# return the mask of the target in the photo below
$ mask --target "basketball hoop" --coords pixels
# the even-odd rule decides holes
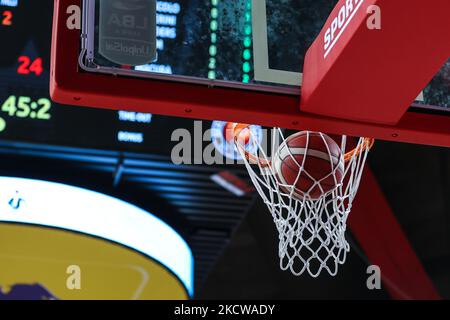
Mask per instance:
[[[325,269],[332,277],[337,274],[339,265],[344,263],[350,248],[345,236],[347,219],[357,192],[368,154],[374,143],[374,139],[362,138],[354,141],[346,136],[341,136],[337,142],[323,133],[304,131],[288,137],[284,136],[282,129],[276,127],[272,130],[270,146],[273,155],[268,157],[268,151],[263,148],[257,139],[250,139],[251,143],[257,144],[258,154],[251,154],[242,144],[243,138],[238,137],[244,133],[249,134],[248,125],[236,124],[233,130],[235,144],[243,159],[255,187],[272,214],[279,236],[279,248],[280,266],[282,270],[289,270],[298,277],[306,271],[313,277],[318,277]]]

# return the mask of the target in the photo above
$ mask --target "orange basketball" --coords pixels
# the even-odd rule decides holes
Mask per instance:
[[[250,141],[251,137],[251,131],[249,126],[250,125],[237,123],[230,122],[225,125],[224,129],[224,133],[225,139],[229,142],[233,143],[235,138],[236,133],[238,136],[239,143],[243,145],[243,146],[247,145]]]
[[[276,177],[282,191],[291,195],[298,200],[309,199],[316,200],[336,189],[342,183],[345,170],[345,164],[343,155],[340,148],[335,141],[325,134],[315,132],[303,131],[295,134],[287,138],[278,149],[273,158],[273,168],[276,174]]]

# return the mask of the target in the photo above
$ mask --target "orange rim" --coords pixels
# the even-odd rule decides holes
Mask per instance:
[[[375,139],[371,138],[364,138],[364,140],[362,144],[361,144],[356,148],[349,152],[344,155],[344,161],[346,162],[350,161],[353,157],[358,156],[365,150],[368,148],[370,150],[371,150],[375,142]]]
[[[250,130],[250,125],[246,124],[241,124],[237,123],[233,130],[234,138],[236,146],[243,152],[246,158],[250,163],[255,164],[259,164],[263,167],[267,167],[271,166],[271,160],[266,160],[252,154],[246,150],[244,146],[240,143],[239,139],[239,135],[241,134],[243,130],[248,129]],[[364,138],[364,142],[354,149],[350,151],[344,155],[344,161],[349,162],[353,157],[358,156],[367,148],[371,150],[376,140],[372,138]]]
[[[271,166],[271,162],[270,160],[266,160],[256,156],[247,151],[243,145],[239,142],[239,136],[242,132],[242,131],[246,129],[250,130],[250,125],[237,123],[233,129],[233,133],[236,146],[244,153],[245,157],[250,163],[255,164],[259,164],[263,167],[267,167]]]

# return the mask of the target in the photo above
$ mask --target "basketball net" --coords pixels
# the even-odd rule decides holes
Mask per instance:
[[[247,125],[236,124],[234,131],[234,142],[243,159],[244,163],[257,190],[270,211],[279,235],[279,246],[278,250],[281,270],[289,270],[298,277],[307,271],[312,277],[318,277],[324,270],[334,277],[337,273],[339,265],[344,263],[350,247],[345,237],[347,219],[357,192],[368,154],[374,143],[373,139],[361,138],[356,141],[345,136],[341,136],[336,148],[340,148],[343,165],[340,165],[339,180],[334,176],[338,174],[337,166],[330,164],[329,174],[318,181],[313,180],[313,186],[320,186],[321,181],[331,178],[338,183],[331,189],[317,196],[317,187],[314,195],[310,194],[312,187],[307,190],[299,190],[296,186],[298,181],[302,179],[314,179],[312,174],[305,169],[306,158],[311,156],[309,152],[310,146],[307,142],[303,149],[303,161],[298,161],[290,151],[288,155],[298,167],[296,181],[293,186],[281,183],[277,177],[278,171],[273,164],[274,156],[270,157],[257,139],[250,139],[249,143],[257,144],[258,155],[250,154],[243,145],[239,135],[246,131],[247,136],[250,131]],[[276,150],[283,147],[287,140],[280,128],[274,128],[271,135],[271,145],[272,154],[277,154]],[[327,148],[330,160],[333,156],[329,148]],[[320,135],[329,139],[325,134],[315,133]],[[310,132],[303,132],[309,137]]]

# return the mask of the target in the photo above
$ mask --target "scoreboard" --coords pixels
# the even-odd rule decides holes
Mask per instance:
[[[116,111],[100,109],[89,109],[57,104],[51,101],[49,95],[49,76],[53,5],[53,0],[0,0],[0,39],[1,43],[0,66],[0,139],[82,147],[141,152],[166,152],[165,146],[155,142],[154,137],[158,137],[164,143],[170,140],[170,128],[191,125],[192,121],[155,117],[151,114],[123,111]],[[182,5],[177,2],[170,2],[170,7],[161,2],[158,6],[158,50],[164,50],[176,41],[178,29],[176,15],[182,11]],[[171,73],[173,68],[169,60],[162,64],[148,65],[144,67]]]

